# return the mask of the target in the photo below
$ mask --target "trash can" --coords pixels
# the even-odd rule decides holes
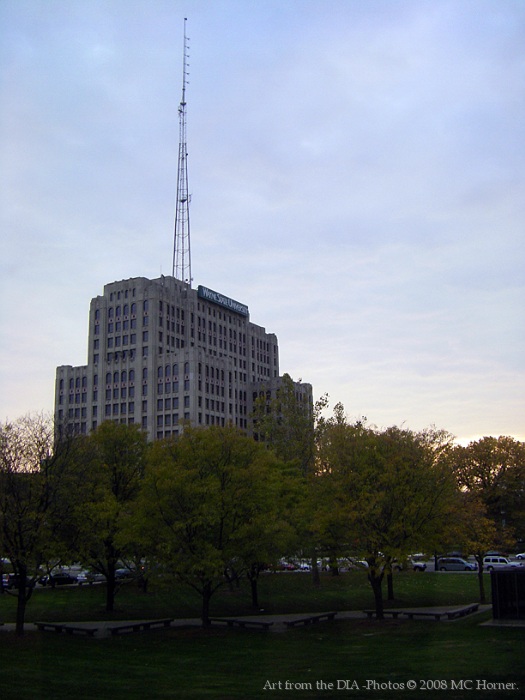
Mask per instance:
[[[493,618],[504,620],[518,620],[525,619],[525,567],[505,567],[500,569],[491,571]]]

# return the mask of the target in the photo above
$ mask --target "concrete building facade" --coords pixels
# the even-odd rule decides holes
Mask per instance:
[[[82,434],[89,433],[105,420],[140,425],[152,440],[180,434],[185,424],[200,426],[234,424],[248,434],[252,433],[251,417],[254,399],[263,391],[274,393],[279,385],[279,353],[277,337],[251,322],[247,306],[204,286],[193,289],[186,283],[170,276],[150,280],[143,276],[105,284],[103,295],[93,298],[90,304],[87,365],[75,367],[67,365],[56,368],[55,419],[58,426]],[[312,402],[312,385],[298,383],[298,390]]]

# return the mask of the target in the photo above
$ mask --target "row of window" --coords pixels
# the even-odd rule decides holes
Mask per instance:
[[[180,418],[174,416],[171,422],[157,422],[157,431],[156,435],[157,439],[161,439],[179,435],[179,431],[177,428],[173,430],[163,430],[164,427],[173,427],[180,423]],[[225,418],[222,416],[217,416],[205,414],[204,419],[202,413],[198,413],[198,423],[203,425],[203,420],[206,425],[225,425]],[[68,430],[78,434],[87,434],[87,424],[84,419],[81,423],[78,419],[77,422],[68,422]],[[113,418],[114,423],[133,425],[135,422],[133,415],[127,417]],[[243,429],[247,430],[247,419],[236,419],[235,424]],[[143,416],[142,421],[142,429],[147,431],[148,425],[147,417]],[[93,431],[98,427],[98,420],[92,420],[91,429]],[[189,413],[184,413],[184,421],[190,421]],[[61,421],[64,417],[59,417]]]
[[[110,293],[110,301],[113,301],[115,299],[120,300],[121,298],[121,294],[126,300],[131,293],[131,297],[135,297],[136,293],[136,288],[132,288],[131,290],[127,289],[121,291],[113,292]]]

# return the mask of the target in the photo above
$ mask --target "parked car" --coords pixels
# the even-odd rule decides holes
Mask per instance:
[[[59,585],[71,585],[77,583],[77,577],[70,574],[66,572],[57,572],[57,573],[45,576],[39,579],[39,583],[44,586],[48,585],[52,587]]]
[[[516,554],[516,559],[521,560],[525,560],[525,553],[518,553],[520,554]]]
[[[106,578],[105,575],[99,572],[88,572],[87,576],[88,578],[89,583],[106,582]]]
[[[395,562],[393,566],[395,570],[400,571],[410,569],[417,572],[423,572],[426,570],[427,566],[425,562],[413,560],[414,559],[408,559],[403,563]]]
[[[133,578],[134,574],[133,573],[130,569],[124,568],[120,568],[115,570],[115,580],[121,580],[126,579]]]
[[[415,571],[423,572],[426,570],[427,566],[425,562],[420,561],[410,560],[409,562],[409,566]]]
[[[483,566],[487,571],[491,571],[495,569],[498,569],[506,567],[518,567],[522,566],[521,562],[511,561],[505,557],[501,556],[485,556],[483,560]]]
[[[76,579],[79,586],[86,584],[91,583],[89,575],[89,572],[82,570],[76,574]]]
[[[7,581],[4,577],[4,587],[10,590],[14,588],[19,588],[19,584],[20,578],[18,574],[11,573],[7,575]],[[30,579],[26,579],[26,585],[31,585]]]
[[[458,557],[440,557],[437,562],[437,570],[442,571],[476,571],[477,567],[476,565],[467,561],[462,558]]]

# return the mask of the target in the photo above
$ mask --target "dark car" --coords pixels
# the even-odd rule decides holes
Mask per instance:
[[[4,576],[3,583],[4,587],[10,590],[14,588],[19,588],[19,584],[20,578],[18,574],[11,573],[7,575],[7,580]],[[31,585],[31,581],[28,579],[26,579],[26,584],[27,586]]]
[[[134,572],[127,568],[120,568],[115,570],[115,580],[118,581],[130,579],[134,578]]]
[[[69,585],[77,583],[77,578],[68,573],[64,572],[57,572],[57,573],[42,577],[39,581],[40,585],[54,587],[58,585]]]

